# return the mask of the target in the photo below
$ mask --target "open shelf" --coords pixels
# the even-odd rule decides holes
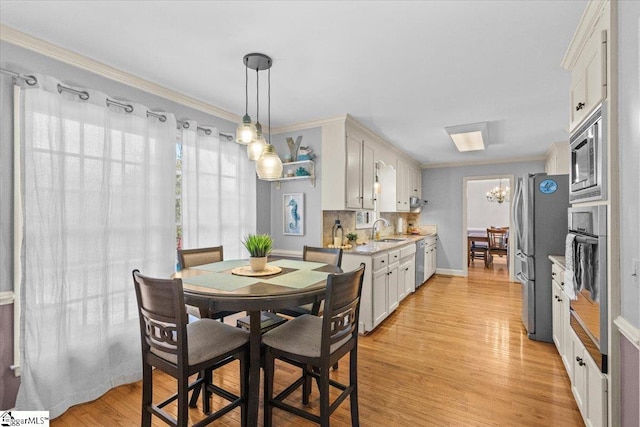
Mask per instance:
[[[305,160],[301,161],[297,161],[293,162],[283,163],[283,172],[285,175],[288,170],[292,170],[295,174],[295,171],[300,167],[305,168],[309,173],[309,175],[295,176],[289,176],[291,177],[284,176],[279,178],[271,179],[265,179],[265,181],[270,181],[276,183],[276,188],[280,189],[281,182],[286,181],[309,180],[312,186],[315,187],[315,165],[314,161],[310,160]]]

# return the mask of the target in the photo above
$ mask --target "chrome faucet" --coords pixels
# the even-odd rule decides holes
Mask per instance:
[[[375,220],[372,226],[371,236],[371,240],[374,240],[375,238],[375,234],[376,226],[379,221],[381,221],[383,222],[385,226],[390,226],[390,224],[388,220],[384,218],[379,218]]]

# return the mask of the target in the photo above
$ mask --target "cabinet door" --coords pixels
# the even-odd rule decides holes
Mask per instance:
[[[362,146],[362,198],[362,209],[374,209],[375,197],[374,185],[375,181],[374,149],[365,142],[364,142]]]
[[[571,359],[572,345],[570,335],[572,331],[570,324],[570,299],[564,291],[560,292],[563,329],[563,340],[562,344],[563,348],[561,355],[569,378],[573,378],[573,364]],[[561,287],[565,285],[562,281]]]
[[[416,197],[420,199],[422,198],[422,193],[421,184],[422,178],[421,174],[421,170],[413,168],[412,171],[412,177],[413,175],[412,184],[412,196]]]
[[[603,75],[602,71],[603,63],[603,58],[602,31],[597,28],[591,36],[585,51],[588,56],[586,57],[585,70],[586,95],[588,112],[603,98]]]
[[[592,427],[599,427],[607,425],[607,395],[606,378],[600,371],[598,367],[591,357],[588,354],[585,359],[586,383],[586,425]]]
[[[435,274],[436,273],[437,263],[437,248],[435,244],[434,244],[431,250],[431,275]]]
[[[373,272],[373,284],[372,288],[373,298],[373,326],[376,327],[380,322],[386,318],[388,313],[387,308],[387,290],[386,286],[387,282],[387,275],[388,269],[384,268]]]
[[[553,341],[556,346],[558,353],[562,356],[564,349],[562,337],[563,335],[564,326],[562,316],[561,289],[558,283],[554,280],[552,280],[552,302],[551,300],[552,308],[552,337]]]
[[[356,209],[361,208],[362,204],[361,181],[361,153],[362,141],[356,139],[350,136],[347,136],[346,149],[346,200],[345,202],[346,208]]]
[[[408,280],[407,273],[409,269],[409,262],[404,262],[399,265],[398,271],[399,269],[398,286],[398,302],[402,301],[408,295],[406,281]]]
[[[586,419],[585,408],[586,401],[585,397],[587,376],[584,359],[586,351],[585,351],[584,347],[575,333],[571,330],[572,352],[573,373],[572,384],[572,391],[578,407],[584,419]]]
[[[585,75],[583,67],[580,62],[576,67],[572,74],[572,83],[570,91],[571,108],[570,113],[570,126],[572,129],[585,117],[587,105]]]
[[[388,270],[387,280],[388,298],[388,314],[392,313],[399,305],[399,264],[397,263],[390,266]]]
[[[402,159],[398,159],[396,164],[397,168],[397,172],[396,195],[397,199],[396,204],[396,211],[409,211],[408,180],[408,176],[407,165]]]

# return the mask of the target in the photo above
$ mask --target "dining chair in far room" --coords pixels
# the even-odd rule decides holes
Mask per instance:
[[[320,262],[341,267],[341,263],[343,252],[342,248],[332,248],[314,247],[305,245],[303,248],[303,260],[305,261]],[[321,307],[321,303],[314,304],[308,304],[300,306],[278,309],[278,313],[293,317],[298,317],[307,314],[311,314],[318,315]]]
[[[189,418],[189,390],[201,388],[203,397],[202,409],[206,416],[194,425],[203,426],[217,419],[237,407],[241,408],[242,425],[246,423],[248,380],[248,333],[232,326],[206,318],[188,324],[181,279],[161,279],[144,276],[137,270],[132,272],[137,301],[141,338],[143,378],[142,401],[142,426],[150,426],[154,415],[171,425],[186,426]],[[239,395],[212,384],[212,371],[238,359],[240,363]],[[177,379],[177,393],[157,404],[153,404],[153,371],[154,367]],[[211,412],[210,404],[212,393],[222,397],[230,402],[216,412]],[[177,400],[177,419],[163,409],[166,405]],[[202,373],[193,383],[189,384],[189,376],[198,373]]]
[[[488,266],[488,246],[486,242],[479,242],[468,239],[468,265],[471,265],[472,262],[477,259],[482,259],[486,269]]]
[[[488,245],[488,249],[489,265],[493,267],[493,256],[496,255],[501,257],[506,255],[507,265],[509,265],[508,248],[507,242],[508,236],[508,228],[487,228]]]
[[[262,340],[265,347],[264,404],[264,427],[272,426],[273,407],[281,409],[325,426],[329,425],[330,416],[346,398],[350,397],[351,421],[352,426],[359,426],[357,372],[358,328],[360,301],[365,266],[363,262],[358,269],[348,272],[328,275],[325,299],[325,307],[323,317],[304,315],[291,320],[283,325],[263,335]],[[274,397],[275,358],[301,368],[302,376]],[[311,388],[311,378],[315,378],[320,392],[320,414],[317,415],[293,406],[285,402],[286,398],[300,386],[303,391],[303,404],[308,405]],[[349,384],[347,386],[329,378],[330,368],[342,357],[349,353]],[[330,403],[330,387],[336,388],[342,392],[334,401]]]

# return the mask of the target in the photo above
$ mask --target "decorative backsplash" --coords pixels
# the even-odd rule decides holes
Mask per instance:
[[[323,239],[322,243],[325,247],[333,243],[332,238],[332,230],[336,219],[340,219],[345,236],[349,233],[356,233],[358,236],[358,242],[364,242],[370,240],[371,234],[371,228],[366,228],[356,229],[356,211],[323,211]],[[418,225],[420,217],[420,213],[398,213],[387,212],[383,213],[377,213],[377,218],[381,217],[387,219],[391,225],[387,226],[380,222],[379,229],[381,237],[395,235],[398,218],[403,218],[404,226],[403,234],[407,232],[407,228],[411,225]]]

